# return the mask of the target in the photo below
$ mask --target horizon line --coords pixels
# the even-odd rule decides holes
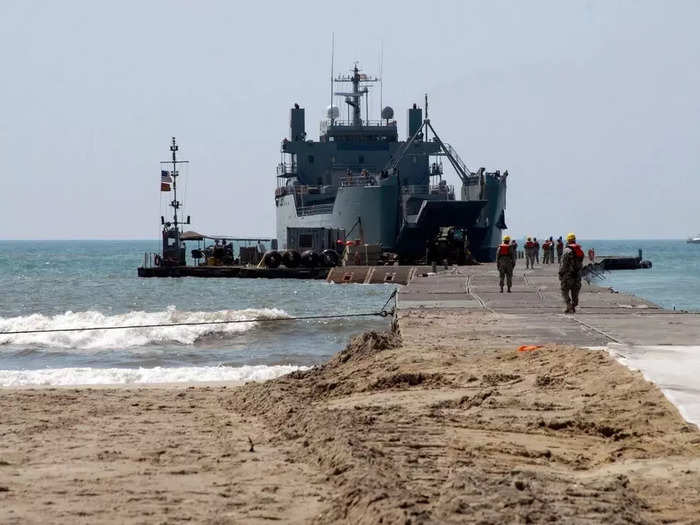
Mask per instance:
[[[87,237],[85,238],[20,238],[0,239],[0,242],[59,242],[82,241],[122,241],[126,242],[135,241],[160,241],[161,237],[149,238],[97,238]],[[605,241],[609,240],[620,241],[634,241],[677,240],[686,240],[690,237],[640,237],[636,238],[616,237],[580,237],[580,240],[591,241]],[[266,238],[273,239],[276,237],[261,235],[256,236],[252,234],[251,239],[262,239]],[[519,238],[519,237],[511,235],[511,237]],[[542,239],[549,238],[545,236]],[[193,242],[191,241],[182,241],[185,242]],[[525,238],[529,236],[521,236]]]

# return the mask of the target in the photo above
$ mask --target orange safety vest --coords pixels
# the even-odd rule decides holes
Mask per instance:
[[[577,258],[583,260],[584,256],[584,252],[582,251],[581,246],[575,243],[569,243],[567,247],[571,248]]]
[[[525,248],[527,249],[531,249],[535,247],[535,244],[533,242],[529,241],[528,240],[525,244]]]
[[[498,251],[498,255],[510,255],[511,246],[508,244],[501,244]]]

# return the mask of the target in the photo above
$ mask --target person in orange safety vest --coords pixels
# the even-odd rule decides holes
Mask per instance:
[[[549,247],[549,242],[546,238],[542,246],[542,253],[543,257],[542,262],[544,264],[548,264],[549,262],[549,256],[550,252]]]
[[[581,287],[582,272],[584,253],[580,246],[576,242],[576,237],[574,233],[569,233],[566,238],[567,244],[564,250],[561,264],[559,270],[559,276],[561,292],[566,304],[566,308],[565,313],[575,313],[579,300],[579,294]]]
[[[526,268],[534,268],[535,258],[535,245],[531,237],[528,237],[526,242],[524,246],[526,258]]]
[[[502,244],[498,247],[497,258],[497,266],[499,273],[499,282],[500,292],[503,293],[504,287],[504,281],[507,286],[508,293],[511,293],[513,272],[516,262],[516,254],[514,248],[511,244],[510,236],[504,236]]]

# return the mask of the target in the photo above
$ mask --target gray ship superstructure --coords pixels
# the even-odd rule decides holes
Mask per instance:
[[[396,253],[402,261],[417,260],[426,256],[426,247],[442,227],[453,227],[466,231],[472,253],[477,260],[493,261],[505,224],[504,216],[507,172],[470,171],[452,147],[442,141],[435,131],[428,117],[426,96],[424,118],[423,109],[414,105],[408,111],[408,130],[406,140],[400,141],[392,107],[384,107],[379,120],[369,120],[367,95],[372,84],[379,80],[367,76],[355,65],[350,75],[334,78],[334,84],[347,84],[350,90],[333,92],[347,104],[348,120],[341,120],[339,107],[331,105],[327,111],[327,118],[321,122],[319,141],[307,139],[304,109],[296,105],[291,109],[289,137],[282,141],[282,159],[277,169],[278,185],[275,196],[277,236],[280,249],[303,250],[314,232],[335,232],[328,239],[359,239],[368,244],[380,244],[383,251]],[[443,176],[443,162],[445,158],[458,174],[462,185],[458,198]]]

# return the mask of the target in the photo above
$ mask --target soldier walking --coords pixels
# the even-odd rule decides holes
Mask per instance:
[[[554,264],[554,258],[555,244],[552,236],[551,235],[548,242],[549,244],[549,255],[548,260],[550,264]]]
[[[550,251],[549,250],[549,241],[545,239],[545,240],[542,246],[542,264],[544,265],[548,264]]]
[[[564,246],[563,241],[561,236],[559,236],[557,240],[556,246],[557,258],[557,263],[561,265]]]
[[[540,245],[536,237],[533,238],[534,248],[535,259],[537,263],[538,265],[539,263],[539,255]]]
[[[526,268],[534,269],[535,256],[534,253],[534,244],[531,237],[528,237],[526,242],[524,246],[526,258]]]
[[[576,242],[576,237],[574,233],[569,233],[566,238],[567,244],[563,251],[563,255],[561,265],[559,271],[559,278],[562,295],[566,303],[566,308],[565,313],[575,313],[575,309],[578,305],[579,294],[581,286],[581,276],[584,254],[581,248]]]
[[[497,260],[497,266],[499,273],[499,282],[500,292],[503,293],[504,285],[504,280],[507,287],[508,293],[511,293],[512,281],[513,273],[516,262],[516,255],[515,251],[510,243],[510,236],[506,235],[498,249]]]

